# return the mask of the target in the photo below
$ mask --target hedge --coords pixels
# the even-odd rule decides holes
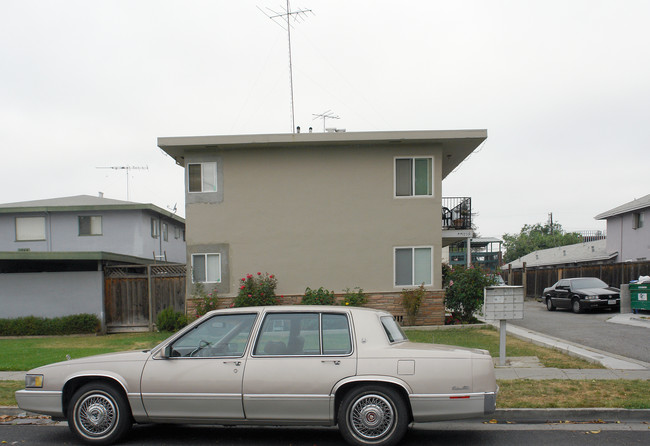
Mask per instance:
[[[100,322],[97,316],[93,314],[79,314],[54,318],[46,318],[31,316],[12,319],[0,319],[0,336],[21,336],[54,335],[86,334],[99,332],[100,326]]]

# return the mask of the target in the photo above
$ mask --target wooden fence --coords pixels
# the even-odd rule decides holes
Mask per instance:
[[[524,285],[525,297],[541,297],[544,289],[552,285],[562,278],[585,277],[595,277],[599,278],[611,286],[618,287],[622,284],[628,283],[642,275],[650,275],[650,261],[630,262],[610,264],[579,266],[568,267],[564,266],[542,267],[526,267],[522,270],[503,271],[502,275],[509,285]]]
[[[173,307],[176,311],[185,312],[186,264],[155,265],[129,265],[105,267],[104,273],[105,289],[105,304],[106,326],[108,332],[133,331],[152,331],[159,312],[168,307]]]

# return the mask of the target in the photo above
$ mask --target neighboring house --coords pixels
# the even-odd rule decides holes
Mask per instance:
[[[471,264],[478,265],[487,270],[494,272],[500,267],[502,258],[501,251],[502,240],[497,238],[487,237],[470,238]],[[467,239],[464,240],[453,244],[443,250],[443,261],[447,263],[451,266],[467,266]]]
[[[600,220],[606,220],[607,226],[607,252],[616,257],[616,262],[645,261],[650,260],[650,214],[650,194],[597,215],[593,218]]]
[[[502,270],[506,271],[510,269],[522,269],[523,267],[530,268],[595,265],[609,263],[613,263],[616,254],[610,254],[606,246],[607,242],[606,238],[594,241],[556,247],[532,252],[513,261],[502,266]]]
[[[8,318],[32,315],[46,317],[83,313],[93,313],[105,320],[104,291],[104,269],[114,265],[145,265],[157,262],[185,262],[184,219],[151,204],[143,204],[82,195],[77,196],[4,204],[0,205],[0,317]]]
[[[458,202],[456,215],[447,217],[459,221],[447,229],[455,239],[443,241],[442,180],[487,138],[486,130],[462,131],[414,131],[253,135],[158,138],[158,145],[185,169],[187,236],[187,262],[192,268],[194,280],[216,288],[220,296],[236,296],[240,279],[248,273],[269,272],[278,276],[278,295],[302,295],[306,287],[317,288],[321,286],[339,293],[346,288],[360,287],[369,293],[396,295],[403,289],[424,283],[427,289],[441,291],[441,251],[443,244],[466,237],[460,215],[466,219],[466,206]]]

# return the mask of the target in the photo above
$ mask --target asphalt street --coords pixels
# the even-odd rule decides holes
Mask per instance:
[[[544,304],[536,301],[527,299],[524,306],[524,319],[507,321],[510,324],[529,329],[540,333],[614,354],[650,363],[650,330],[646,328],[610,323],[606,321],[617,314],[608,310],[602,310],[575,314],[569,310],[558,310],[549,312]]]
[[[649,425],[642,422],[614,424],[503,424],[491,425],[477,421],[460,423],[433,423],[411,429],[400,444],[404,446],[428,445],[445,446],[451,445],[518,446],[524,444],[528,446],[565,445],[624,445],[647,444],[650,439]],[[262,444],[272,446],[322,446],[346,444],[336,428],[316,428],[196,427],[167,425],[161,426],[136,426],[120,444],[125,446],[146,445],[227,445],[250,446]],[[0,427],[0,440],[3,444],[38,445],[59,445],[76,444],[67,426],[12,425]]]

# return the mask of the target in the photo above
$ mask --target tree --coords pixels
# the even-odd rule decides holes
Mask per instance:
[[[537,223],[533,225],[524,225],[519,234],[504,234],[503,236],[505,251],[504,261],[508,263],[527,254],[538,250],[579,243],[583,241],[581,235],[575,232],[568,233],[564,231],[559,223],[548,223],[544,225]]]

